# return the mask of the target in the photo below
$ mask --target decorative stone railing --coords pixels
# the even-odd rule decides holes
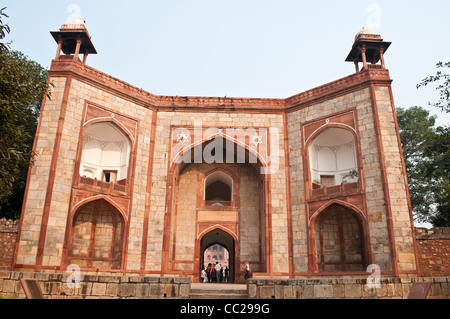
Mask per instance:
[[[80,185],[84,185],[91,186],[95,188],[99,188],[97,190],[101,192],[111,193],[114,192],[120,192],[125,193],[126,191],[126,186],[124,185],[116,184],[118,183],[107,182],[99,180],[86,177],[80,177],[79,181]]]
[[[354,191],[359,189],[359,185],[358,181],[353,183],[349,183],[332,186],[317,188],[313,188],[312,191],[312,197],[314,197],[332,195],[349,192],[350,191]]]

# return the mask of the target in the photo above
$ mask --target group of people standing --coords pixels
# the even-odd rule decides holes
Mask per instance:
[[[201,277],[203,278],[203,282],[209,282],[224,283],[229,282],[229,270],[228,266],[226,267],[222,267],[217,261],[215,265],[209,263],[207,267],[203,267]]]
[[[222,267],[217,261],[215,265],[210,263],[202,269],[201,276],[203,278],[203,282],[208,282],[225,283],[229,282],[229,270],[228,266]],[[251,270],[250,263],[246,260],[244,268],[245,272],[244,279],[246,280],[251,277]]]

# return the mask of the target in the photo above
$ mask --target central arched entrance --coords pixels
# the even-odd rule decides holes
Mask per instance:
[[[191,144],[178,151],[173,157],[172,164],[167,176],[167,192],[164,225],[162,272],[193,277],[194,282],[202,281],[201,272],[204,261],[204,250],[214,244],[220,244],[229,252],[229,282],[237,283],[243,280],[243,266],[241,262],[245,260],[251,263],[253,272],[270,272],[271,258],[271,242],[270,221],[270,179],[266,159],[258,152],[262,147],[256,149],[248,145],[248,138],[245,143],[227,136],[222,131],[211,137],[196,141],[194,132],[188,133]]]
[[[228,252],[229,257],[228,261],[229,273],[229,282],[235,282],[236,267],[239,263],[235,256],[235,241],[233,237],[228,233],[220,228],[216,228],[208,232],[201,238],[200,243],[200,257],[199,270],[201,270],[204,264],[204,255],[205,250],[214,245],[217,244],[225,248]]]

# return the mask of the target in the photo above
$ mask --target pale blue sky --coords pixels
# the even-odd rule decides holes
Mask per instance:
[[[12,31],[8,39],[13,41],[12,48],[21,51],[47,68],[55,55],[56,45],[49,32],[57,29],[70,18],[79,14],[87,24],[98,55],[88,57],[88,65],[157,95],[252,97],[285,98],[345,76],[354,72],[354,65],[345,61],[356,34],[364,25],[381,34],[384,40],[393,42],[385,57],[393,82],[394,99],[396,106],[409,107],[413,105],[427,106],[428,101],[437,101],[439,93],[432,88],[416,89],[416,84],[436,71],[435,64],[439,61],[449,61],[450,0],[411,1],[401,0],[378,1],[350,0],[335,1],[253,0],[222,0],[110,1],[74,0],[66,1],[2,0],[0,6],[5,8]],[[434,114],[439,114],[439,124],[449,123],[449,117],[430,107]]]

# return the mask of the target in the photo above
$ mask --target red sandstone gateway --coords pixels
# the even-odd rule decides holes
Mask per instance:
[[[39,155],[29,173],[13,270],[63,272],[72,264],[79,266],[82,272],[152,275],[157,276],[188,276],[199,282],[207,248],[218,245],[227,250],[230,281],[243,282],[245,260],[250,263],[253,277],[288,278],[324,275],[328,276],[367,275],[367,266],[377,264],[382,275],[398,276],[419,275],[413,224],[389,74],[385,66],[384,55],[390,44],[368,30],[359,32],[346,60],[355,64],[356,73],[286,99],[158,96],[132,86],[86,65],[88,55],[97,53],[84,23],[76,21],[51,34],[59,45],[49,72],[49,79],[54,85],[52,99],[43,101],[34,149]]]

